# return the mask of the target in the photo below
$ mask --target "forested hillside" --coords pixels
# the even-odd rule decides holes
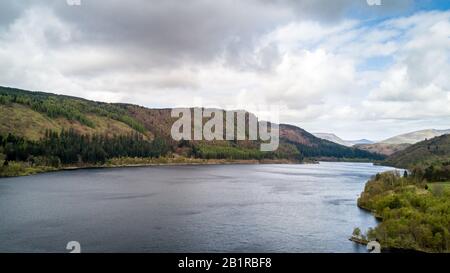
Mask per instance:
[[[450,162],[450,135],[444,135],[437,137],[417,143],[409,147],[404,150],[395,153],[386,160],[386,163],[393,166],[404,168],[411,168],[415,166],[425,165],[424,166],[435,164],[437,162]]]
[[[379,240],[384,248],[409,249],[428,252],[450,252],[450,135],[444,135],[420,142],[394,154],[387,159],[386,163],[394,166],[409,169],[402,174],[398,172],[391,172],[378,174],[367,183],[364,191],[358,201],[358,205],[375,213],[383,221],[374,229],[370,229],[366,235],[357,235],[365,240]],[[360,230],[356,230],[354,234],[360,234]]]
[[[372,153],[355,148],[336,144],[330,141],[315,137],[314,135],[296,126],[281,124],[280,127],[280,138],[282,142],[293,145],[301,152],[304,157],[321,158],[345,158],[349,159],[356,158],[362,159],[365,158],[375,160],[382,160],[385,156],[378,154]]]
[[[339,159],[382,160],[383,156],[333,143],[316,137],[302,129],[291,125],[280,125],[280,146],[275,152],[261,152],[259,148],[262,141],[174,141],[170,135],[171,126],[176,119],[171,117],[171,109],[150,109],[136,105],[96,102],[74,97],[0,87],[0,159],[4,165],[13,166],[9,163],[18,162],[26,166],[51,166],[56,168],[62,165],[101,164],[108,160],[123,157],[152,157],[181,156],[187,158],[218,159],[258,159],[287,159],[299,162],[306,158]]]
[[[403,150],[412,145],[406,143],[402,144],[392,144],[378,143],[374,143],[372,144],[358,144],[354,146],[356,148],[367,151],[372,153],[376,153],[381,154],[387,156],[389,156],[395,153]]]

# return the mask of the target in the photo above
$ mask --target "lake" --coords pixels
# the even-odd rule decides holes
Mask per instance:
[[[0,252],[68,252],[65,247],[69,241],[79,241],[83,252],[366,252],[365,247],[356,245],[348,240],[354,228],[359,226],[363,231],[376,225],[374,217],[356,206],[356,201],[367,180],[373,175],[391,168],[362,163],[323,163],[317,164],[293,165],[227,165],[165,166],[67,171],[43,174],[27,177],[0,179]]]

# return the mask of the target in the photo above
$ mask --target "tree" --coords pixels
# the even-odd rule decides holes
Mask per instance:
[[[0,167],[4,165],[6,157],[6,155],[2,153],[0,153]]]
[[[362,237],[361,236],[361,232],[360,228],[356,227],[358,228],[356,228],[353,230],[353,234],[352,235],[358,238]]]

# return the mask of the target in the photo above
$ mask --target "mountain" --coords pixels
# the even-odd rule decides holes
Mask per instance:
[[[330,133],[314,133],[313,135],[319,138],[327,140],[341,145],[347,146],[351,146],[350,144],[345,141],[334,134]]]
[[[347,142],[353,146],[355,145],[364,144],[370,144],[374,143],[373,141],[366,139],[361,139],[359,140],[346,140],[346,142]]]
[[[406,143],[410,144],[414,144],[421,141],[439,136],[446,134],[450,134],[450,129],[446,130],[426,129],[428,130],[422,130],[408,133],[392,137],[388,139],[382,141],[379,143],[390,144],[402,144]]]
[[[307,157],[320,158],[318,159],[339,158],[349,159],[353,158],[371,158],[376,160],[384,157],[384,156],[355,148],[337,144],[334,142],[317,137],[306,131],[293,125],[281,124],[280,127],[280,137],[281,143],[291,144],[295,146]]]
[[[408,133],[392,137],[388,139],[381,141],[377,143],[360,145],[355,145],[356,148],[360,149],[374,153],[382,154],[388,156],[392,155],[396,153],[405,149],[413,144],[423,141],[427,139],[431,139],[435,137],[447,134],[450,134],[450,130],[443,130],[430,129],[426,130],[422,130]]]
[[[353,147],[370,152],[384,155],[389,156],[395,153],[403,150],[410,146],[411,144],[404,143],[402,144],[392,144],[378,143],[375,143],[371,144],[358,144]]]
[[[422,165],[424,166],[433,164],[435,162],[445,162],[450,163],[450,134],[446,134],[434,138],[416,143],[401,151],[395,153],[389,157],[386,161],[387,164],[392,166],[404,168],[411,168],[417,165]]]
[[[375,142],[366,139],[356,140],[344,140],[334,134],[328,133],[314,133],[314,136],[323,139],[342,145],[350,147],[355,145],[362,144],[371,144]]]
[[[26,161],[33,158],[59,160],[64,164],[96,163],[99,158],[103,161],[117,157],[165,156],[167,151],[172,155],[209,159],[281,159],[326,158],[380,160],[385,157],[368,152],[343,146],[318,138],[298,127],[290,125],[280,125],[280,145],[277,151],[264,153],[259,150],[261,141],[218,141],[174,141],[170,133],[172,125],[178,118],[171,118],[171,109],[152,109],[130,104],[96,102],[80,98],[41,92],[34,92],[4,87],[0,87],[0,138],[0,156],[6,153],[6,159]],[[157,152],[149,151],[153,147],[159,148]],[[246,112],[246,119],[253,114]]]

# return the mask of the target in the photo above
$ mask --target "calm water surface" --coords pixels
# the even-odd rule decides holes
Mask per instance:
[[[347,241],[355,226],[364,229],[377,225],[373,216],[357,208],[356,200],[370,176],[390,168],[358,163],[322,163],[311,165],[233,165],[211,166],[171,166],[134,168],[67,171],[20,178],[0,179],[0,252],[67,252],[65,248],[68,241],[80,241],[83,252],[365,252],[365,249]]]

